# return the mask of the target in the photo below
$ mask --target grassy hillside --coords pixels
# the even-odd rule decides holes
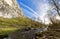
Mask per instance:
[[[7,34],[16,30],[23,28],[25,26],[38,27],[42,27],[43,25],[43,24],[32,20],[28,18],[10,18],[12,19],[4,18],[0,17],[0,35],[3,34]]]

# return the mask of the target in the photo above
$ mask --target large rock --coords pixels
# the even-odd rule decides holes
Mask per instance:
[[[22,11],[17,2],[17,0],[0,0],[0,17],[9,18],[22,17],[24,17],[24,15]]]

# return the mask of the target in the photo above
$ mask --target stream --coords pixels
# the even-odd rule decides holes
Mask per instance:
[[[22,29],[24,30],[19,30],[11,34],[7,35],[0,36],[0,39],[36,39],[35,33],[42,32],[44,30],[42,29],[30,29],[32,30]]]

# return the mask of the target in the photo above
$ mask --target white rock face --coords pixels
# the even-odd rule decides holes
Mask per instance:
[[[9,1],[5,0],[7,3],[7,5],[8,3],[11,7],[13,3],[12,0],[7,0]]]
[[[0,0],[0,17],[9,18],[22,17],[24,17],[24,15],[21,9],[17,3],[17,0]]]

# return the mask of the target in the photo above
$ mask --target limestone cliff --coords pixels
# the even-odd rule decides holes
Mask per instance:
[[[24,17],[24,15],[22,11],[17,2],[17,0],[0,0],[0,17],[9,18],[22,17]]]

